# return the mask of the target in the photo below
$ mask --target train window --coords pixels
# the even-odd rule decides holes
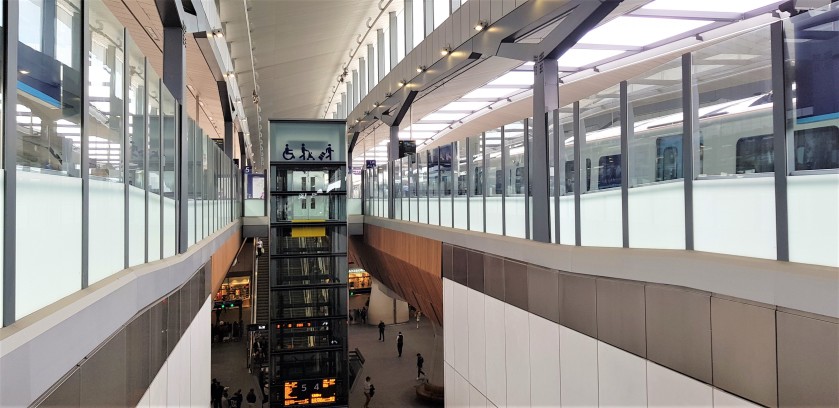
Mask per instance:
[[[603,156],[599,158],[598,164],[599,168],[598,177],[598,189],[602,190],[603,189],[612,188],[621,186],[621,157],[620,153],[615,155]]]
[[[738,139],[736,146],[736,173],[740,174],[774,172],[774,139],[772,135],[761,135],[742,138]]]
[[[483,167],[475,167],[474,180],[474,195],[479,196],[483,195]]]
[[[591,178],[592,170],[591,159],[587,158],[586,159],[585,165],[586,169],[586,178],[585,183],[586,187],[585,191],[591,191]]]
[[[515,170],[515,194],[522,194],[522,189],[523,171],[523,167],[517,167]]]
[[[496,170],[495,173],[495,193],[497,194],[501,194],[503,190],[503,171],[501,170]]]
[[[656,139],[656,175],[655,182],[678,179],[683,178],[682,154],[682,135],[672,135],[670,136],[660,137]]]
[[[795,164],[795,170],[799,171],[804,170],[832,169],[839,168],[839,127],[832,126],[810,129],[800,130],[794,131],[794,140],[795,148],[794,152]]]

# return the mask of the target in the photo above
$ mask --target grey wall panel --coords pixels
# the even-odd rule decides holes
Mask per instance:
[[[530,312],[545,318],[554,322],[559,323],[559,305],[558,301],[559,295],[559,272],[531,265],[527,265],[527,272],[528,296],[528,306]]]
[[[124,405],[127,399],[126,375],[127,371],[127,358],[126,335],[125,331],[121,330],[88,359],[80,366],[81,382],[81,406],[106,406],[114,407]]]
[[[784,407],[802,406],[819,407],[839,407],[839,324],[779,311],[777,312],[778,382],[779,406]]]
[[[466,249],[459,247],[454,247],[452,255],[452,280],[463,285],[467,285],[468,265],[468,252]]]
[[[598,339],[642,357],[646,357],[645,297],[644,285],[642,283],[603,278],[598,278],[596,282],[597,326]]]
[[[594,278],[585,276],[565,273],[560,273],[560,291],[559,295],[560,313],[560,324],[591,337],[597,338],[596,301],[596,284]]]
[[[452,265],[452,253],[453,249],[451,245],[447,244],[443,244],[442,249],[442,276],[451,280],[453,280]]]
[[[484,271],[485,275],[484,284],[484,294],[505,302],[505,283],[504,260],[501,258],[489,255],[484,255]]]
[[[65,379],[39,406],[42,407],[77,407],[81,406],[81,376],[79,370],[75,370],[72,374]]]
[[[167,341],[167,336],[168,302],[160,302],[151,308],[148,313],[150,321],[150,357],[149,384],[153,381],[155,375],[160,369],[168,356]]]
[[[651,284],[645,286],[646,311],[647,357],[650,360],[710,384],[712,380],[711,323],[710,294],[683,288]]]
[[[184,335],[197,310],[192,310],[191,293],[190,294],[191,286],[188,281],[179,291],[179,300],[180,304],[179,313],[180,317],[179,326],[179,338]]]
[[[180,323],[180,292],[173,292],[165,302],[168,303],[168,312],[166,333],[167,337],[167,356],[171,353],[181,336]]]
[[[715,386],[761,404],[772,407],[777,407],[776,337],[775,330],[775,309],[738,302],[712,296],[711,303],[713,382]]]
[[[469,251],[468,254],[468,278],[467,276],[468,287],[479,292],[484,293],[484,254],[477,251]]]
[[[150,373],[150,312],[143,312],[126,327],[126,337],[127,349],[126,353],[128,364],[126,370],[126,406],[136,406],[148,388],[151,380]]]
[[[524,310],[528,310],[528,294],[527,271],[527,265],[525,264],[505,259],[504,262],[505,301],[508,304],[515,306]]]

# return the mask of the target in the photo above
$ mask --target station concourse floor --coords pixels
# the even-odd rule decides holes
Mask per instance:
[[[258,401],[256,405],[260,406],[262,399],[261,388],[256,377],[248,372],[246,357],[247,357],[247,347],[245,341],[231,342],[225,343],[212,343],[211,352],[211,378],[215,378],[224,386],[229,387],[228,393],[231,398],[238,389],[242,389],[243,399],[247,394],[252,387],[257,395]],[[238,310],[222,312],[221,321],[232,322],[238,318]],[[247,319],[250,313],[250,308],[243,308],[242,312],[243,320]],[[215,312],[211,312],[211,322],[215,325]],[[248,405],[243,401],[243,407]]]
[[[431,323],[422,317],[418,330],[414,319],[404,324],[388,325],[385,330],[385,342],[378,341],[378,328],[374,325],[351,324],[348,329],[348,350],[358,348],[365,360],[364,366],[350,392],[349,407],[354,408],[363,408],[365,399],[363,383],[366,376],[370,376],[376,391],[369,406],[378,408],[391,407],[424,407],[435,406],[416,400],[415,388],[420,382],[416,380],[416,354],[421,352],[425,360],[424,369],[428,378],[435,377],[431,370],[443,370],[442,366],[434,367],[433,360],[442,361],[442,356],[432,357],[434,345],[433,329]],[[397,357],[396,338],[399,331],[403,332],[404,342],[402,357]],[[440,379],[442,385],[442,371],[435,376]]]

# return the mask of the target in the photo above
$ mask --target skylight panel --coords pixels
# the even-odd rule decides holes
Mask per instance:
[[[479,88],[463,96],[464,99],[498,99],[506,97],[522,90],[518,88]]]
[[[696,1],[674,0],[655,0],[641,8],[643,9],[654,10],[688,11],[697,12],[723,12],[744,13],[767,6],[779,4],[782,1],[774,0],[708,0]]]
[[[714,23],[709,20],[694,20],[670,18],[656,18],[625,16],[620,16],[590,31],[580,39],[579,43],[586,44],[634,46],[643,47],[696,29]]]
[[[558,66],[563,67],[571,67],[575,68],[585,66],[622,54],[625,51],[619,50],[605,50],[579,49],[574,48],[570,49],[558,59]]]

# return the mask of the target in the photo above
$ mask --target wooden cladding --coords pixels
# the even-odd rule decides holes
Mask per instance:
[[[212,256],[210,262],[212,266],[212,275],[211,279],[212,285],[212,289],[211,293],[215,293],[221,285],[238,251],[241,244],[241,233],[237,231],[224,243],[218,249]]]
[[[378,280],[439,325],[442,325],[442,309],[441,242],[371,225],[365,225],[365,233],[363,237],[351,237],[349,247],[349,259],[360,265]]]
[[[364,243],[376,249],[415,266],[421,270],[433,275],[441,279],[441,258],[442,246],[441,242],[422,237],[371,225],[364,224]]]

